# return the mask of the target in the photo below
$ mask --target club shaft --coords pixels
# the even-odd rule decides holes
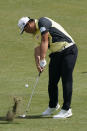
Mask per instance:
[[[25,115],[28,110],[31,103],[32,97],[34,93],[36,87],[40,76],[40,73],[39,73],[36,79],[36,81],[31,94],[29,101],[26,108],[25,113]]]

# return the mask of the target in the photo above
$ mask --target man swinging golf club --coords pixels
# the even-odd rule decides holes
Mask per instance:
[[[24,32],[33,34],[33,38],[37,41],[38,45],[35,49],[34,51],[35,53],[35,58],[36,66],[39,72],[41,72],[43,71],[45,66],[46,66],[46,61],[45,59],[48,48],[51,52],[49,56],[50,57],[49,70],[49,81],[48,86],[49,100],[49,104],[48,108],[41,114],[44,116],[50,115],[54,113],[60,106],[58,102],[58,87],[57,85],[61,77],[62,81],[63,93],[63,105],[59,113],[58,114],[53,116],[53,118],[57,119],[58,118],[66,118],[72,116],[72,111],[70,106],[71,104],[72,93],[73,75],[72,77],[73,70],[75,65],[78,52],[78,50],[74,41],[70,35],[66,32],[62,26],[51,19],[47,17],[42,17],[39,19],[32,19],[28,17],[23,17],[18,21],[18,25],[21,30],[21,34]]]

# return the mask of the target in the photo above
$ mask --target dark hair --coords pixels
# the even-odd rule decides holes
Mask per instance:
[[[34,22],[35,20],[29,17],[28,18],[30,19],[29,22]]]

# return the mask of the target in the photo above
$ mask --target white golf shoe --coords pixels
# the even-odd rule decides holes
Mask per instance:
[[[53,116],[54,119],[62,119],[67,118],[72,116],[72,110],[71,109],[67,110],[61,109],[61,110],[58,114]]]
[[[52,112],[54,112],[60,108],[60,106],[61,105],[57,104],[56,108],[52,108],[48,107],[42,114],[42,116],[48,116],[52,114],[54,113]]]

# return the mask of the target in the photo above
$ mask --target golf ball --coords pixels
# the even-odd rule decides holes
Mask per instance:
[[[28,88],[30,86],[27,84],[25,84],[25,87]]]

